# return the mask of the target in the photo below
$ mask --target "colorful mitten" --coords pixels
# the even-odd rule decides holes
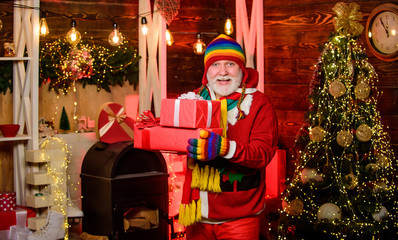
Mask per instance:
[[[187,147],[188,153],[188,157],[192,158],[196,160],[212,160],[218,156],[222,156],[222,157],[227,155],[229,151],[230,141],[225,138],[221,137],[219,134],[205,130],[200,130],[200,139],[190,138],[188,141],[189,145]]]

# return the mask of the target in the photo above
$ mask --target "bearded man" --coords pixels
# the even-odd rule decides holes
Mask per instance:
[[[179,217],[180,223],[186,226],[187,240],[211,240],[215,239],[242,240],[259,240],[260,224],[259,214],[265,209],[265,168],[274,155],[277,147],[277,121],[275,112],[270,98],[256,89],[258,82],[258,71],[245,67],[245,57],[241,47],[234,39],[222,34],[213,40],[208,46],[205,52],[204,59],[205,70],[202,80],[202,86],[194,92],[206,100],[220,100],[227,110],[226,134],[221,135],[205,130],[201,130],[199,139],[189,139],[187,148],[188,152],[188,165]]]

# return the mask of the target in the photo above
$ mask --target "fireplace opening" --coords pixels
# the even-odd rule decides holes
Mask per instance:
[[[107,236],[111,239],[125,239],[156,240],[168,239],[169,232],[168,219],[168,176],[166,163],[161,153],[143,150],[134,148],[131,142],[123,142],[108,144],[97,142],[88,150],[83,161],[81,173],[82,201],[82,208],[84,215],[82,223],[82,231],[94,235]]]

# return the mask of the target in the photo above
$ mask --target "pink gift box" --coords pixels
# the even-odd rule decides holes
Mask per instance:
[[[0,193],[0,212],[3,211],[11,211],[15,210],[16,204],[16,193],[14,192],[2,192],[4,193]]]
[[[220,101],[201,100],[185,99],[162,99],[161,105],[160,122],[161,126],[175,127],[188,128],[220,128],[221,105]]]
[[[150,150],[160,150],[182,152],[187,152],[186,148],[188,144],[188,138],[199,138],[199,133],[201,129],[176,128],[170,127],[157,126],[141,128],[136,124],[134,128],[134,147],[136,148]],[[211,131],[222,135],[222,128],[213,128],[205,130]]]

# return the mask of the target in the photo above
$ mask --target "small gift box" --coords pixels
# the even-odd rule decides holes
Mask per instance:
[[[177,127],[186,128],[220,128],[221,105],[220,101],[201,100],[185,99],[162,99],[161,105],[160,122],[161,126]]]
[[[14,211],[16,206],[16,193],[14,192],[3,192],[5,193],[0,193],[0,212],[3,211]]]
[[[135,122],[132,118],[128,117],[124,108],[120,104],[114,103],[105,103],[100,107],[97,119],[97,123],[96,128],[97,138],[101,141],[107,143],[112,143],[126,141],[131,141],[134,139],[134,135],[133,130]]]

